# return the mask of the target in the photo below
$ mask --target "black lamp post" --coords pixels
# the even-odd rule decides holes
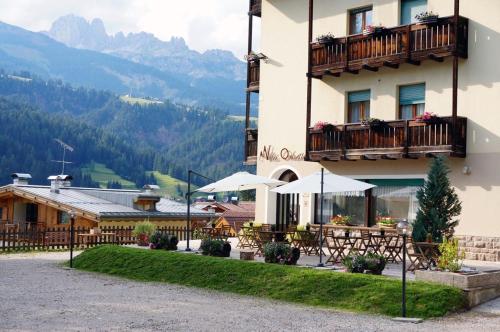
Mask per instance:
[[[408,235],[411,234],[412,228],[410,224],[409,224],[407,220],[401,220],[397,225],[397,233],[402,236],[403,240],[403,245],[402,249],[403,253],[402,264],[402,317],[406,319],[406,244]]]
[[[70,268],[73,268],[73,257],[74,239],[74,229],[75,213],[72,209],[70,212],[69,210],[70,220]]]
[[[191,203],[191,198],[192,194],[196,191],[191,191],[191,180],[192,174],[199,176],[208,180],[212,181],[214,180],[194,171],[190,170],[188,170],[188,190],[186,194],[187,204],[187,224],[186,228],[187,234],[186,236],[187,244],[185,251],[191,251],[190,245],[191,219],[190,207]]]

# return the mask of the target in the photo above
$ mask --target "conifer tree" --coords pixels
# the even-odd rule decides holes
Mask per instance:
[[[416,220],[413,226],[413,237],[416,242],[422,242],[426,240],[429,233],[434,242],[442,242],[443,238],[450,238],[454,233],[454,229],[458,224],[458,220],[454,218],[461,214],[461,204],[455,191],[451,185],[448,176],[450,170],[444,157],[439,157],[432,160],[427,181],[425,181],[424,186],[417,191],[417,198],[419,202],[419,208],[417,212]]]

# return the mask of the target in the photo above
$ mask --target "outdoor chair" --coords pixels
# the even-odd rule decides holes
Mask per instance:
[[[401,254],[403,246],[403,241],[402,236],[396,235],[386,235],[386,244],[384,247],[384,255],[386,258],[388,263],[389,262],[396,263],[403,260]]]
[[[244,249],[250,247],[247,236],[246,231],[248,231],[244,228],[243,228],[235,235],[237,235],[238,241],[237,248]]]
[[[326,244],[329,255],[329,257],[326,262],[326,263],[330,263],[335,264],[340,263],[345,256],[345,252],[346,248],[345,241],[343,241],[338,237],[334,235],[336,234],[332,231],[328,236],[326,239]]]
[[[426,269],[425,263],[426,259],[425,257],[418,249],[415,245],[413,241],[413,240],[410,239],[407,243],[407,255],[410,262],[409,267],[408,265],[407,271],[412,271],[412,272],[418,269]]]
[[[258,231],[256,234],[256,238],[255,242],[257,246],[257,250],[255,254],[258,255],[263,256],[264,248],[265,245],[273,241],[273,232],[267,231]]]

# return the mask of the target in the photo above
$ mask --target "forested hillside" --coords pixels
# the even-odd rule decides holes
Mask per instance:
[[[53,138],[60,138],[75,147],[75,152],[68,157],[74,162],[73,174],[80,174],[80,169],[92,162],[102,163],[122,177],[139,185],[143,184],[147,179],[146,171],[159,171],[179,179],[185,179],[188,168],[192,168],[213,178],[219,178],[242,169],[243,143],[243,123],[227,119],[227,114],[216,110],[195,108],[169,103],[142,105],[123,102],[119,97],[109,92],[73,87],[60,81],[45,81],[25,73],[17,73],[17,77],[1,72],[0,77],[0,94],[2,98],[1,117],[2,127],[0,146],[3,152],[0,161],[0,175],[4,184],[9,172],[17,171],[32,172],[37,183],[44,183],[47,175],[56,171],[58,166],[49,160],[60,159],[60,147],[53,142]]]

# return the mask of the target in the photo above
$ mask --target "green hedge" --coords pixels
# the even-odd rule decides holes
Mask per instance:
[[[101,246],[87,250],[76,257],[74,266],[79,269],[110,274],[143,281],[165,282],[286,301],[317,306],[393,316],[399,316],[401,304],[401,280],[380,276],[342,273],[287,266],[235,260],[172,252],[143,250],[116,246]],[[425,318],[436,317],[463,310],[465,306],[465,299],[463,293],[455,288],[420,282],[409,282],[407,290],[408,316]]]

